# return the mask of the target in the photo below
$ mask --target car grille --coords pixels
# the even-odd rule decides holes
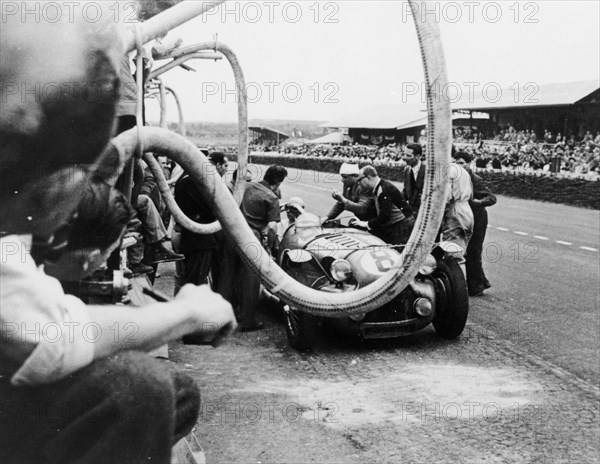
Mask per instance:
[[[387,322],[400,321],[416,317],[416,314],[413,308],[413,304],[415,299],[415,295],[410,288],[407,288],[391,301],[385,305],[366,314],[365,318],[362,322]]]

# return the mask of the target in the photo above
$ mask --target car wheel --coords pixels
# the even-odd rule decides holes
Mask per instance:
[[[468,290],[465,277],[457,261],[453,259],[438,262],[438,267],[435,275],[438,298],[440,305],[436,310],[436,314],[433,320],[433,325],[438,335],[444,338],[450,339],[457,338],[463,331],[467,320],[469,308]]]
[[[319,318],[310,314],[294,309],[286,305],[284,308],[286,323],[286,332],[289,344],[298,351],[305,351],[311,349],[315,343],[317,338],[319,325]]]

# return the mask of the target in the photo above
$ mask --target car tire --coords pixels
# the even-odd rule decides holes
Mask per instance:
[[[310,350],[316,342],[319,328],[319,317],[300,311],[290,307],[288,310],[284,310],[286,333],[290,346],[299,351],[303,351]]]
[[[456,259],[451,259],[438,262],[438,267],[435,275],[439,293],[441,293],[443,303],[441,308],[436,314],[433,320],[433,325],[437,334],[442,337],[448,339],[454,339],[461,335],[466,324],[469,310],[469,303],[468,290],[464,274]]]

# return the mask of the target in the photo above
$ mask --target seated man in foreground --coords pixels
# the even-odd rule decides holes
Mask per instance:
[[[174,371],[170,366],[143,353],[190,332],[204,332],[208,343],[217,335],[213,327],[225,327],[226,334],[236,326],[230,305],[206,287],[185,286],[174,301],[137,308],[121,306],[86,306],[80,299],[64,293],[58,280],[45,274],[30,255],[33,235],[52,243],[55,231],[71,220],[91,177],[82,167],[94,165],[109,139],[114,122],[119,57],[123,54],[114,26],[107,21],[96,24],[63,21],[56,23],[21,22],[20,15],[13,15],[0,27],[0,74],[3,104],[0,116],[0,164],[0,239],[2,264],[0,274],[0,463],[170,463],[171,446],[194,427],[200,403],[196,384],[187,375]],[[21,82],[29,88],[39,89],[51,83],[71,83],[76,89],[89,84],[102,90],[102,95],[92,100],[78,93],[39,94],[26,101],[8,91],[10,82]]]

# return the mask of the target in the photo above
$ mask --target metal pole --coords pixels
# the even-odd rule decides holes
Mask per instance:
[[[166,10],[150,19],[141,25],[141,39],[144,44],[155,38],[160,37],[176,27],[196,17],[201,15],[225,2],[225,0],[213,0],[209,2],[190,0],[184,0],[184,1]],[[131,30],[127,32],[125,39],[125,48],[126,52],[130,52],[136,48],[135,33]]]
[[[218,42],[206,42],[181,48],[176,50],[170,55],[174,61],[151,73],[151,78],[189,59],[199,52],[205,50],[210,50],[223,54],[228,60],[232,68],[236,82],[236,86],[238,106],[238,174],[233,194],[237,202],[241,203],[245,187],[245,173],[247,168],[248,158],[248,121],[247,98],[247,92],[244,74],[238,59],[234,52],[225,44]]]
[[[171,88],[167,86],[165,88],[167,92],[170,92],[173,96],[177,105],[179,121],[179,132],[182,136],[186,137],[186,130],[183,112],[180,100],[176,92]]]
[[[155,78],[160,75],[184,63],[189,60],[194,59],[200,59],[221,60],[223,55],[216,53],[211,53],[199,52],[197,53],[191,53],[191,54],[179,57],[157,69],[153,70],[149,75],[149,79]]]

